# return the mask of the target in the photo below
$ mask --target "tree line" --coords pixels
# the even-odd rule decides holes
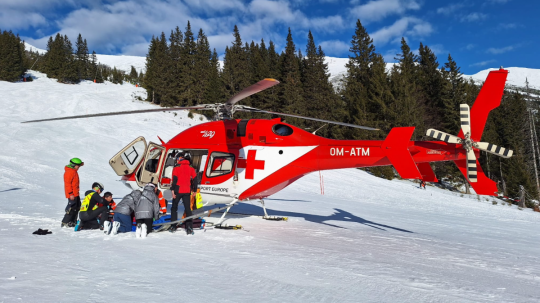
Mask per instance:
[[[17,81],[21,79],[27,70],[31,68],[34,70],[47,74],[48,77],[57,79],[59,83],[76,84],[83,80],[93,81],[97,83],[102,83],[106,80],[116,84],[121,84],[125,81],[133,83],[139,83],[143,73],[138,74],[133,65],[130,73],[128,74],[121,70],[99,63],[95,51],[90,54],[86,40],[79,34],[74,46],[67,35],[56,34],[54,38],[51,35],[47,43],[47,51],[44,55],[36,51],[25,51],[24,43],[19,37],[11,32],[4,31],[0,36],[0,80],[9,81]],[[29,77],[26,79],[30,80],[33,78]]]

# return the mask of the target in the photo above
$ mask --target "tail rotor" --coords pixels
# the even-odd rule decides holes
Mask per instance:
[[[471,137],[471,124],[470,109],[467,104],[460,104],[460,118],[462,134],[462,137],[451,135],[444,132],[433,129],[428,129],[426,135],[448,143],[461,144],[466,153],[467,162],[467,177],[470,183],[475,183],[478,181],[477,176],[477,159],[474,150],[474,148],[505,158],[509,158],[513,155],[513,151],[487,142],[475,142]]]

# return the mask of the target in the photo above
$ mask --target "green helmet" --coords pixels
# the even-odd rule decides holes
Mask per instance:
[[[77,165],[82,166],[84,165],[84,161],[83,163],[79,158],[74,158],[70,159],[70,164],[74,166]]]

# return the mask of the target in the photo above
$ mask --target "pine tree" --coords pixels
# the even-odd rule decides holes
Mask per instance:
[[[343,99],[347,105],[348,119],[349,123],[360,125],[366,125],[369,121],[366,102],[368,97],[368,89],[370,80],[369,75],[369,68],[375,57],[375,47],[371,38],[359,20],[357,19],[355,33],[352,37],[350,51],[349,60],[346,65],[347,73],[345,78],[345,82],[343,94]],[[357,129],[349,129],[349,136],[356,139],[364,139],[368,137],[367,131],[361,131]]]
[[[2,32],[0,30],[0,80],[9,81],[15,81],[19,80],[26,70],[24,66],[24,62],[23,58],[24,52],[24,44],[18,35],[14,35],[11,31],[7,32],[6,31]]]
[[[382,130],[378,132],[372,132],[369,137],[372,139],[384,139],[391,129],[397,122],[399,113],[392,110],[392,105],[396,102],[391,90],[389,78],[386,72],[386,65],[381,54],[375,54],[371,65],[369,69],[369,73],[370,81],[368,87],[368,97],[366,101],[366,108],[369,116],[368,117],[369,126],[375,127]]]
[[[203,30],[201,28],[198,33],[195,52],[194,57],[194,81],[193,86],[195,99],[194,100],[194,104],[201,104],[206,103],[205,97],[209,84],[211,74],[212,64],[211,60],[213,55],[207,38]]]
[[[72,44],[66,34],[62,40],[63,44],[61,47],[61,69],[60,73],[58,77],[58,82],[67,83],[78,83],[80,80],[77,73],[77,68],[76,59],[73,48]]]
[[[184,34],[183,42],[180,49],[179,71],[181,74],[181,83],[179,83],[179,98],[181,106],[189,106],[194,105],[197,99],[197,91],[195,88],[196,83],[195,60],[197,49],[197,44],[195,40],[193,32],[192,33],[190,22],[188,21]]]
[[[281,89],[278,101],[279,107],[279,111],[292,114],[303,115],[306,108],[303,97],[303,91],[300,72],[299,59],[297,56],[296,47],[293,40],[290,28],[288,29],[287,41],[284,54],[283,52],[280,59],[281,75]],[[297,126],[303,127],[305,121],[293,118],[288,118],[288,122]]]
[[[420,43],[418,60],[417,77],[415,78],[419,93],[418,92],[419,103],[423,104],[425,109],[424,116],[424,124],[437,129],[441,129],[441,120],[443,104],[442,98],[443,90],[443,76],[438,67],[437,57],[429,47]]]
[[[205,102],[211,104],[218,103],[223,101],[223,89],[222,84],[219,73],[220,67],[219,61],[216,49],[214,49],[212,55],[210,62],[210,73],[208,79],[208,84],[206,88],[205,95]]]
[[[222,79],[224,86],[225,97],[229,98],[236,94],[245,88],[251,85],[250,81],[251,77],[246,50],[242,42],[239,31],[237,26],[235,25],[233,33],[234,39],[232,46],[225,49],[224,66],[222,73]],[[242,100],[242,104],[247,105],[251,105],[249,96],[248,98]]]
[[[89,79],[89,57],[87,44],[86,39],[83,40],[80,33],[76,42],[76,65],[77,75],[78,79]]]
[[[138,81],[138,74],[134,66],[132,64],[129,77],[130,78],[130,82],[133,83],[137,83]]]
[[[460,104],[466,103],[464,99],[465,93],[465,83],[459,68],[449,53],[447,63],[445,63],[442,73],[445,81],[443,82],[444,86],[442,90],[442,106],[440,106],[440,114],[442,125],[439,129],[445,132],[456,135],[458,134],[461,128],[460,121],[460,116],[459,112]]]
[[[418,90],[415,81],[418,73],[416,65],[416,57],[411,51],[404,38],[401,39],[401,47],[402,53],[397,55],[398,64],[394,66],[391,75],[391,87],[395,102],[392,106],[392,111],[398,113],[395,126],[415,126],[416,129],[412,139],[415,140],[425,135],[425,128],[423,119],[424,113],[423,104],[420,103],[418,96]]]
[[[169,83],[168,90],[170,94],[170,106],[180,106],[185,105],[180,102],[180,97],[182,90],[181,84],[184,80],[184,75],[182,71],[183,70],[182,51],[184,38],[183,33],[178,26],[171,33],[169,39],[170,44],[169,47],[169,66],[168,73]]]
[[[302,71],[303,99],[306,105],[303,114],[310,117],[315,117],[328,120],[334,120],[339,106],[339,101],[329,80],[328,66],[325,62],[325,55],[321,47],[316,47],[311,31],[308,32],[308,40],[306,48],[306,56],[302,63],[303,68]],[[314,131],[325,124],[308,120],[304,122],[304,125]],[[328,137],[334,132],[330,129],[334,127],[324,127],[316,134]]]

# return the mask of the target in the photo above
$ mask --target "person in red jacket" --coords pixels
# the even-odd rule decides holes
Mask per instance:
[[[196,179],[196,173],[194,168],[190,166],[190,157],[189,153],[179,156],[177,160],[177,166],[173,168],[172,176],[173,180],[171,188],[173,200],[171,211],[171,222],[176,221],[178,217],[178,204],[181,198],[185,209],[186,217],[192,216],[190,201],[191,191],[191,182]],[[194,234],[192,226],[192,219],[186,220],[186,233],[190,235]],[[177,224],[172,224],[169,230],[171,232],[175,232],[178,226]]]
[[[65,209],[65,213],[64,217],[62,221],[61,227],[74,227],[76,223],[79,211],[81,206],[81,202],[79,192],[79,180],[78,171],[80,167],[85,164],[78,158],[72,158],[67,166],[65,166],[64,181],[65,195],[68,200],[68,203]]]

